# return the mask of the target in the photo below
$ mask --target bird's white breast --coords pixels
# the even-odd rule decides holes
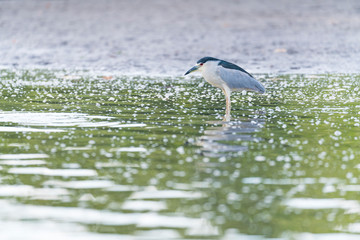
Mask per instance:
[[[201,71],[202,75],[206,81],[210,83],[212,85],[219,88],[223,88],[225,83],[224,82],[220,77],[218,73],[217,73],[219,65],[217,64],[220,62],[216,61],[208,61],[202,66]]]

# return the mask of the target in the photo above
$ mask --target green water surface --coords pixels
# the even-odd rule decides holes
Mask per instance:
[[[225,109],[225,100],[220,90],[212,87],[199,78],[171,78],[157,77],[109,76],[87,72],[0,70],[0,221],[7,226],[38,226],[39,231],[49,224],[59,232],[85,234],[93,239],[179,239],[330,239],[360,239],[360,178],[360,75],[311,75],[255,76],[268,88],[264,95],[241,92],[232,95],[232,122],[221,122]],[[7,236],[11,236],[11,227],[0,230]]]

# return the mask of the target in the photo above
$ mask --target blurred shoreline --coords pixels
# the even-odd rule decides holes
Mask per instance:
[[[213,56],[234,62],[253,73],[358,73],[360,58],[360,2],[355,0],[341,1],[315,1],[305,0],[300,3],[282,0],[268,1],[263,0],[247,1],[217,1],[213,0],[195,1],[184,0],[124,1],[109,0],[101,1],[73,1],[69,0],[43,1],[28,0],[30,1],[0,1],[0,50],[2,54],[0,61],[0,68],[74,69],[117,72],[127,75],[181,75],[202,56]]]

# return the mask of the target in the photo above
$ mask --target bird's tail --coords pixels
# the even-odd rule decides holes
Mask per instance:
[[[261,83],[257,82],[256,87],[258,90],[258,92],[262,94],[266,92],[266,89],[265,88]]]

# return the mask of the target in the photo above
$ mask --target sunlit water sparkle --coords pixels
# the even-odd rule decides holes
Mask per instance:
[[[130,77],[118,76],[111,78],[86,73],[39,71],[1,70],[0,103],[0,231],[4,239],[46,239],[55,234],[60,239],[292,239],[358,239],[360,231],[359,213],[360,205],[358,194],[360,190],[359,170],[360,110],[360,78],[356,75],[291,75],[279,76],[257,75],[268,89],[267,94],[233,93],[233,122],[221,122],[225,104],[222,93],[199,79]],[[37,238],[30,236],[33,228],[37,229]]]

